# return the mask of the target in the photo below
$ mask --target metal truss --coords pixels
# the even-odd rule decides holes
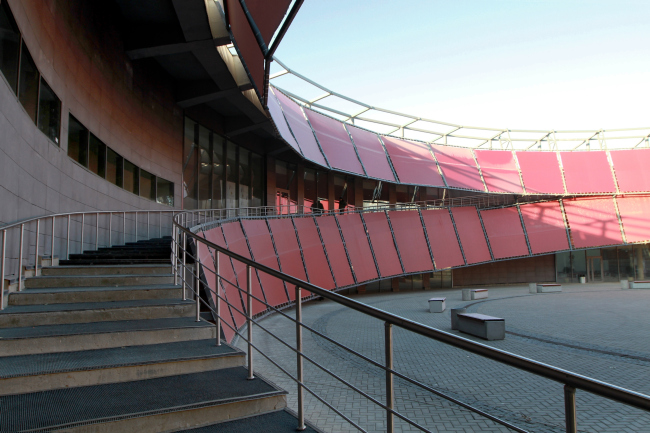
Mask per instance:
[[[443,145],[448,145],[473,148],[513,150],[530,150],[557,151],[650,148],[650,127],[615,129],[583,130],[535,130],[491,128],[461,125],[420,117],[372,106],[333,91],[293,70],[274,57],[273,60],[284,70],[270,75],[270,82],[278,89],[302,105],[347,123],[379,134]],[[325,92],[309,100],[288,89],[279,87],[272,81],[287,75],[294,77],[314,88]],[[353,108],[345,112],[335,107],[342,103]]]

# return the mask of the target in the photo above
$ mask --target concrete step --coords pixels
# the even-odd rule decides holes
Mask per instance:
[[[144,259],[103,259],[86,259],[64,260],[60,261],[60,266],[83,266],[106,265],[130,265],[153,264],[169,264],[171,261],[169,257],[164,258]]]
[[[204,339],[216,339],[216,331],[214,325],[204,321],[196,322],[193,316],[180,318],[169,318],[138,320],[110,321],[26,327],[0,328],[0,353],[9,356],[79,351],[152,344],[157,344]]]
[[[109,321],[151,319],[181,317],[190,317],[195,314],[195,303],[191,301],[184,301],[177,299],[157,299],[153,300],[122,301],[87,303],[78,303],[43,305],[10,306],[0,312],[0,328],[38,326]]]
[[[217,347],[214,339],[157,344],[73,352],[0,357],[0,396],[29,393],[63,388],[116,383],[193,373],[243,366],[245,362],[245,354],[241,351],[225,344]]]
[[[9,305],[17,306],[22,305],[59,304],[76,303],[126,301],[149,299],[181,299],[183,295],[182,287],[171,284],[164,285],[146,285],[111,287],[104,286],[94,287],[85,287],[30,289],[12,293],[9,297]],[[188,297],[191,291],[187,290]]]
[[[208,425],[216,422],[265,413],[286,408],[286,393],[258,376],[253,380],[247,380],[247,370],[241,366],[227,369],[127,382],[61,389],[2,397],[3,415],[0,419],[0,431],[43,431],[64,430],[70,432],[167,432]]]
[[[298,422],[296,414],[285,408],[285,409],[243,418],[210,425],[202,427],[183,430],[179,430],[179,432],[188,433],[240,433],[244,432],[267,433],[295,433],[298,426]],[[309,433],[321,433],[321,431],[309,423],[306,423],[306,429],[301,431]]]
[[[149,265],[105,265],[83,266],[66,266],[44,267],[41,273],[44,276],[60,276],[64,275],[69,276],[94,275],[130,275],[134,274],[139,275],[169,275],[171,272],[171,265],[166,265],[153,264]]]
[[[26,279],[24,284],[26,288],[78,287],[98,287],[102,286],[115,287],[126,285],[132,286],[139,285],[168,284],[173,284],[173,274],[161,275],[84,275],[80,276],[72,275],[44,276],[33,277]]]

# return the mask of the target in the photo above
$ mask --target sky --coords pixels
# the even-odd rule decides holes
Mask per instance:
[[[306,0],[276,53],[276,57],[296,71],[337,92],[372,105],[423,117],[465,125],[517,129],[584,129],[650,127],[650,1],[646,0],[445,0]],[[271,82],[291,90],[291,79],[284,77]],[[323,92],[318,91],[303,96],[313,97]]]

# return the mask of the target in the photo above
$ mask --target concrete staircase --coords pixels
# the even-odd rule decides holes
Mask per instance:
[[[181,288],[174,285],[169,262],[171,240],[167,238],[140,242],[73,255],[58,266],[43,266],[36,276],[25,279],[24,291],[9,293],[8,308],[0,312],[0,431],[133,432],[294,432],[297,425],[296,417],[286,409],[286,392],[260,377],[248,381],[244,353],[226,344],[217,347],[214,325],[206,321],[196,322],[195,302],[191,300],[183,301]]]

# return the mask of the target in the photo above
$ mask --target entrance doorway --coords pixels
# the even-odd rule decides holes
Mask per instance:
[[[604,270],[602,256],[587,256],[587,281],[592,282],[604,282]]]

